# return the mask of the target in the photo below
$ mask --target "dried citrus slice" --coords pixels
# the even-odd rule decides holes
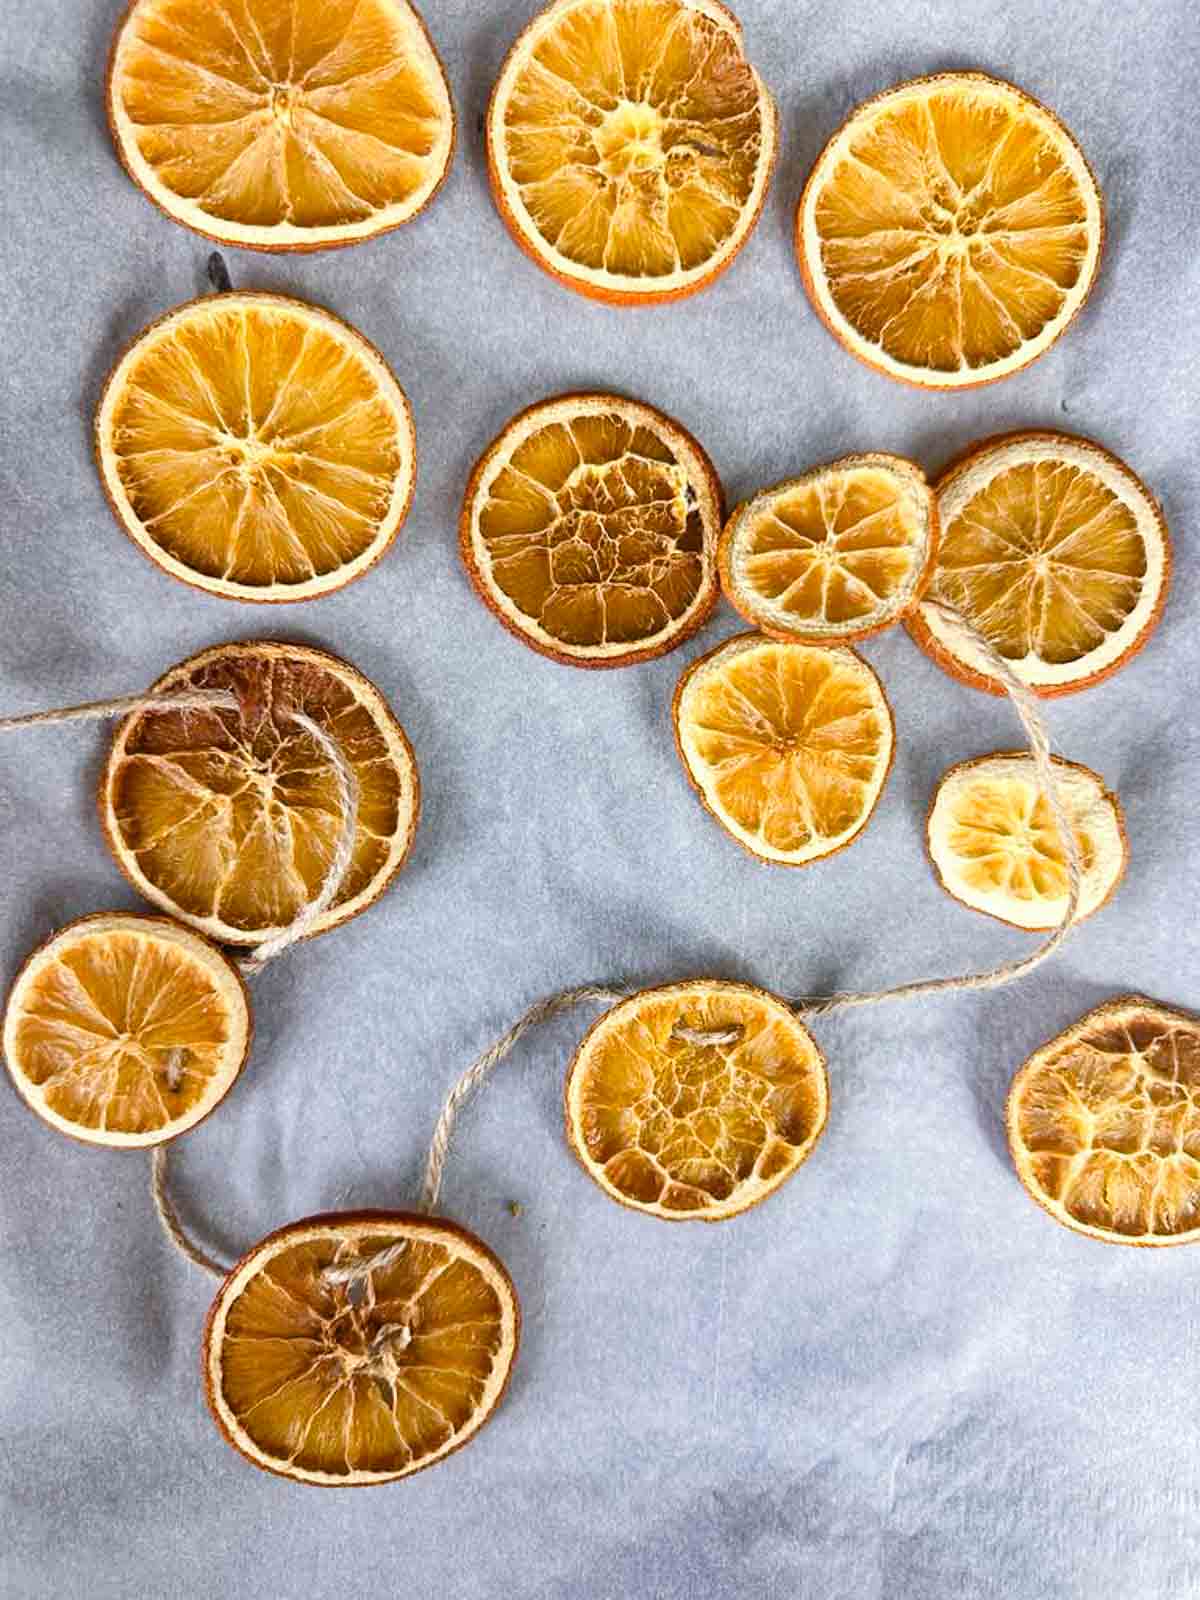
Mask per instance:
[[[246,1060],[251,1036],[250,1006],[242,978],[228,958],[201,936],[164,918],[112,913],[86,917],[63,928],[26,961],[11,991],[3,1023],[3,1053],[11,1076],[23,1100],[49,1125],[81,1141],[116,1148],[146,1147],[172,1139],[205,1118],[228,1093]]]
[[[1104,236],[1103,199],[1074,137],[1052,113],[1013,85],[976,72],[953,72],[904,83],[860,105],[820,154],[803,192],[796,218],[797,253],[806,289],[817,312],[842,344],[865,363],[895,378],[931,388],[958,388],[993,381],[1027,366],[1059,337],[1085,301],[1098,269]]]
[[[518,244],[536,263],[572,289],[611,303],[641,304],[683,297],[705,286],[730,265],[756,225],[766,194],[777,148],[777,113],[769,92],[745,56],[740,23],[719,0],[555,0],[529,24],[510,50],[493,91],[486,122],[491,185],[498,209]]]
[[[415,479],[415,437],[408,400],[379,352],[349,325],[318,307],[272,294],[229,293],[209,296],[177,308],[148,327],[124,354],[108,380],[96,418],[96,454],[107,496],[125,531],[156,564],[183,581],[222,597],[258,601],[300,601],[323,595],[358,577],[386,552],[407,515]]]
[[[1062,836],[1040,785],[1034,761],[1026,752],[1009,752],[975,758],[950,768],[938,783],[927,821],[927,846],[938,880],[959,902],[1023,929],[1052,929],[1061,922],[1068,908],[1068,874]],[[1124,873],[1129,847],[1120,803],[1095,772],[1082,765],[1053,757],[1058,792],[1072,821],[1083,870],[1077,920],[1092,914],[1109,900]]]
[[[809,1032],[788,1007],[766,992],[746,985],[700,979],[645,991],[615,1006],[589,1029],[570,1067],[564,1089],[568,1140],[587,1171],[612,1199],[665,1219],[719,1221],[756,1205],[784,1183],[810,1154],[824,1128],[829,1105],[825,1063]]]
[[[847,457],[760,492],[733,511],[718,547],[723,591],[741,615],[771,638],[843,643],[886,629],[913,605],[924,587],[934,558],[937,534],[936,502],[920,468],[899,457],[874,453]]]
[[[1034,1199],[1060,1223],[1103,1241],[1144,1245],[1170,1245],[1200,1240],[1200,1020],[1133,994],[1098,1007],[1034,1053],[1014,1077],[1007,1104],[1008,1139],[1019,1178]]]
[[[455,118],[446,77],[424,23],[407,0],[133,0],[115,34],[108,74],[108,116],[118,154],[136,184],[172,218],[217,241],[264,250],[309,250],[349,244],[408,222],[431,198],[445,177],[454,150]]]
[[[800,866],[829,855],[851,843],[870,820],[891,768],[895,725],[877,674],[851,649],[770,640],[741,634],[695,661],[682,676],[672,702],[676,741],[686,772],[706,808],[748,851],[771,862]]]
[[[621,666],[660,655],[692,635],[710,615],[719,600],[715,553],[723,516],[722,489],[706,453],[685,429],[655,408],[611,394],[571,394],[540,402],[515,417],[483,453],[468,482],[460,523],[460,548],[472,586],[504,625],[531,647],[558,660],[588,667]]]
[[[1169,537],[1161,512],[1147,489],[1125,464],[1088,439],[1046,431],[1002,436],[979,443],[935,484],[942,536],[928,594],[960,611],[1031,689],[1048,698],[1086,688],[1118,670],[1144,645],[1157,622],[1165,600],[1171,564]],[[995,693],[1004,692],[981,655],[930,605],[918,605],[905,620],[913,638],[945,670],[969,685]]]
[[[256,945],[281,933],[317,895],[329,870],[343,822],[336,775],[327,752],[291,715],[299,710],[335,740],[360,786],[356,835],[352,860],[334,903],[313,923],[313,933],[337,926],[373,903],[400,869],[411,845],[419,810],[419,779],[409,740],[379,691],[352,666],[325,652],[296,645],[260,641],[216,646],[189,659],[159,678],[152,692],[222,691],[235,693],[241,709],[136,711],[118,725],[99,788],[101,822],[120,869],[144,896],[214,938],[233,944]]]
[[[225,1438],[256,1466],[314,1485],[365,1485],[405,1477],[439,1461],[468,1442],[490,1417],[503,1396],[517,1352],[521,1319],[516,1291],[502,1263],[478,1238],[451,1222],[403,1213],[365,1212],[318,1216],[284,1227],[256,1246],[233,1268],[212,1305],[205,1328],[203,1361],[209,1405]],[[358,1266],[370,1269],[350,1278],[335,1275]]]

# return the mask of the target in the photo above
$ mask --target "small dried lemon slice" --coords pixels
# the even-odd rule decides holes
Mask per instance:
[[[362,1212],[319,1216],[291,1224],[259,1243],[233,1268],[211,1306],[204,1334],[203,1363],[209,1405],[226,1440],[256,1466],[299,1481],[321,1485],[367,1485],[406,1477],[443,1459],[470,1441],[497,1408],[506,1388],[519,1343],[520,1313],[515,1287],[499,1259],[469,1231],[444,1220],[400,1213]],[[336,1276],[358,1266],[365,1269],[355,1276]]]
[[[891,625],[915,603],[926,583],[936,550],[937,515],[935,498],[920,468],[899,457],[875,453],[846,457],[765,490],[733,510],[718,547],[722,589],[742,616],[772,638],[843,643],[865,637]]]
[[[694,634],[719,602],[715,553],[724,513],[721,487],[708,456],[685,429],[654,407],[610,394],[570,394],[540,402],[515,417],[483,453],[468,482],[460,523],[460,552],[475,590],[508,630],[536,650],[559,661],[586,667],[616,667],[659,656]]]
[[[49,1125],[81,1141],[116,1148],[147,1147],[172,1139],[204,1119],[228,1093],[246,1061],[251,1037],[249,1002],[241,976],[228,958],[205,939],[174,922],[152,916],[110,913],[83,918],[62,929],[28,958],[11,991],[3,1022],[3,1052],[20,1097]]]
[[[952,766],[938,783],[927,821],[927,847],[941,886],[961,903],[1019,927],[1034,930],[1054,929],[1062,920],[1068,907],[1068,873],[1062,836],[1040,785],[1035,763],[1026,752],[1010,752],[980,757]],[[1111,898],[1126,868],[1128,845],[1121,805],[1096,773],[1085,766],[1054,757],[1057,788],[1072,821],[1083,870],[1077,921],[1092,914]]]
[[[706,808],[747,850],[771,862],[800,866],[830,855],[852,842],[871,819],[890,770],[894,751],[894,723],[877,674],[852,649],[769,640],[757,635],[740,635],[693,662],[681,678],[672,703],[676,743],[686,771]]]
[[[780,1187],[808,1157],[825,1127],[829,1088],[823,1058],[807,1029],[784,1003],[752,986],[711,980],[700,980],[644,991],[617,1005],[597,1021],[584,1038],[568,1072],[564,1093],[568,1141],[589,1174],[611,1197],[628,1206],[668,1220],[720,1221],[754,1206]]]
[[[1153,632],[1165,601],[1172,561],[1163,515],[1147,489],[1126,465],[1092,441],[1048,430],[1001,436],[978,444],[936,482],[941,535],[928,595],[960,611],[1033,691],[1048,698],[1082,689],[1113,674],[1138,652]],[[1005,692],[982,657],[933,607],[919,604],[904,621],[915,640],[943,669],[967,684],[995,693]]]
[[[420,792],[416,764],[405,733],[379,691],[352,666],[325,652],[297,645],[258,641],[212,647],[170,670],[152,688],[158,694],[211,690],[236,694],[240,710],[169,709],[132,713],[118,726],[101,779],[99,797],[101,823],[118,864],[139,893],[212,937],[231,944],[256,945],[280,934],[318,894],[332,861],[343,820],[336,773],[325,750],[290,714],[299,710],[333,738],[357,779],[360,795],[351,863],[333,904],[313,923],[313,933],[335,927],[372,905],[403,865],[416,830]]]
[[[1008,1141],[1019,1178],[1032,1197],[1060,1223],[1103,1241],[1153,1246],[1189,1243],[1200,1237],[1200,1020],[1134,994],[1098,1007],[1034,1053],[1014,1077],[1007,1105]]]

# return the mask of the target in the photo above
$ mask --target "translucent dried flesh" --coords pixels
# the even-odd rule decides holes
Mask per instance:
[[[1010,1140],[1021,1181],[1059,1220],[1112,1240],[1166,1245],[1195,1237],[1200,1225],[1200,1025],[1193,1019],[1135,998],[1099,1009],[1034,1054],[1015,1080],[1009,1108]]]

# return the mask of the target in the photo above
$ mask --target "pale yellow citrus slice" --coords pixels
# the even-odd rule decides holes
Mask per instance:
[[[518,1348],[521,1318],[516,1291],[502,1263],[480,1240],[453,1222],[405,1213],[363,1212],[318,1216],[284,1227],[253,1248],[231,1271],[210,1309],[204,1335],[203,1364],[209,1405],[225,1438],[256,1466],[311,1485],[366,1485],[402,1478],[438,1462],[470,1441],[492,1414],[504,1394]]]
[[[280,934],[318,894],[328,873],[344,821],[336,773],[327,751],[291,714],[300,711],[332,738],[356,777],[359,792],[353,855],[337,896],[313,924],[312,933],[335,927],[372,905],[398,872],[411,846],[420,807],[417,767],[405,733],[379,691],[353,667],[324,652],[297,645],[258,641],[212,647],[172,669],[154,685],[154,692],[232,691],[240,708],[157,710],[131,713],[116,731],[100,783],[99,810],[105,834],[120,868],[142,895],[217,940],[253,946]]]
[[[587,1171],[608,1195],[626,1205],[667,1220],[720,1221],[754,1206],[780,1187],[808,1157],[825,1127],[829,1088],[823,1058],[807,1029],[787,1006],[761,989],[715,980],[699,980],[644,991],[618,1004],[597,1021],[584,1038],[567,1074],[565,1100],[568,1140]]]
[[[417,445],[408,400],[379,352],[349,325],[318,307],[272,294],[225,293],[185,304],[148,327],[119,360],[107,383],[96,418],[96,454],[106,493],[123,529],[158,566],[185,582],[225,598],[268,602],[308,600],[359,577],[386,552],[406,517],[413,491]]]
[[[538,403],[515,417],[483,453],[468,482],[460,522],[460,548],[475,591],[508,629],[533,648],[560,661],[586,667],[616,667],[658,656],[695,633],[720,599],[715,554],[723,516],[722,490],[708,456],[685,429],[654,407],[609,394],[571,394]]]
[[[852,649],[770,640],[757,635],[740,635],[693,662],[679,682],[673,704],[676,743],[688,776],[710,814],[746,849],[768,861],[799,867],[834,853],[853,841],[870,820],[890,771],[894,749],[894,723],[877,674]]]
[[[796,248],[805,285],[817,312],[848,351],[887,375],[928,388],[958,388],[993,381],[1027,366],[1058,338],[1081,307],[1097,273],[1104,238],[1103,199],[1076,140],[1051,112],[1013,85],[976,72],[950,72],[906,82],[862,104],[827,144],[808,179],[796,216]]]
[[[1024,751],[982,756],[953,766],[940,779],[927,819],[927,847],[940,884],[959,902],[1019,927],[1034,930],[1052,929],[1061,922],[1068,908],[1068,870],[1063,838],[1041,787],[1033,758]],[[1097,774],[1079,764],[1052,757],[1058,792],[1071,818],[1083,871],[1076,921],[1090,915],[1110,900],[1125,870],[1129,850],[1122,807]]]
[[[115,34],[110,60],[107,97],[109,122],[120,159],[137,185],[172,218],[219,242],[265,250],[309,250],[349,244],[397,227],[419,212],[441,185],[452,158],[456,124],[446,77],[424,23],[408,0],[133,0]]]
[[[532,20],[511,48],[493,91],[486,122],[491,185],[498,208],[518,244],[537,264],[572,289],[612,303],[637,304],[674,299],[697,291],[728,267],[751,234],[764,202],[777,148],[777,115],[770,93],[744,55],[742,31],[734,15],[717,0],[555,0]]]
[[[1200,1020],[1133,994],[1098,1007],[1034,1053],[1014,1077],[1007,1104],[1008,1139],[1019,1178],[1032,1197],[1061,1224],[1104,1241],[1155,1247],[1200,1240]]]
[[[867,636],[891,625],[910,609],[924,588],[935,554],[937,537],[936,501],[921,469],[902,458],[876,453],[846,457],[765,490],[733,510],[718,546],[723,591],[743,617],[772,638],[842,643]]]
[[[3,1024],[3,1054],[20,1097],[49,1125],[83,1142],[115,1148],[145,1148],[174,1138],[204,1119],[228,1093],[245,1063],[252,1033],[246,985],[230,960],[203,937],[164,918],[108,912],[81,919],[58,932],[26,961],[10,993]]]
[[[936,483],[942,537],[927,594],[959,611],[1032,690],[1048,698],[1082,689],[1113,674],[1142,648],[1156,625],[1165,601],[1171,566],[1169,537],[1162,514],[1148,490],[1126,465],[1090,440],[1046,431],[1002,436],[979,443]],[[1005,692],[978,649],[962,637],[933,606],[920,604],[904,619],[915,640],[949,673],[972,686],[996,693]]]

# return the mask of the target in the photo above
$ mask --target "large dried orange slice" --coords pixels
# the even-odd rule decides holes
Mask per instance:
[[[1200,1020],[1135,995],[1114,1000],[1091,1012],[1034,1053],[1014,1078],[1007,1104],[1008,1141],[1019,1178],[1034,1199],[1060,1223],[1103,1241],[1154,1246],[1200,1240]]]
[[[979,443],[936,483],[942,536],[928,594],[958,610],[1029,687],[1047,698],[1083,689],[1118,671],[1144,644],[1156,625],[1165,600],[1171,565],[1169,537],[1161,511],[1145,486],[1125,464],[1088,439],[1046,431],[1003,436]],[[995,693],[1005,692],[979,651],[932,606],[919,604],[905,620],[913,637],[948,673],[973,686]]]
[[[203,1363],[209,1404],[226,1439],[255,1465],[302,1482],[323,1485],[364,1485],[402,1478],[434,1464],[468,1442],[488,1420],[503,1396],[519,1344],[520,1314],[516,1291],[501,1262],[479,1239],[452,1222],[401,1213],[364,1212],[319,1216],[286,1226],[259,1243],[233,1268],[212,1305],[204,1334]]]
[[[829,1106],[825,1063],[809,1032],[789,1008],[766,992],[746,985],[700,979],[642,992],[612,1008],[589,1029],[570,1067],[564,1090],[568,1139],[584,1167],[606,1193],[621,1203],[664,1219],[718,1221],[753,1207],[782,1185],[807,1158],[823,1131]]]
[[[538,403],[515,417],[481,455],[467,486],[460,523],[460,551],[476,592],[506,627],[533,648],[560,661],[587,667],[616,667],[660,655],[696,632],[720,599],[715,554],[723,516],[722,490],[708,456],[685,429],[655,408],[611,394],[571,394]]]
[[[136,184],[172,218],[220,242],[264,250],[309,250],[349,244],[401,225],[422,209],[442,183],[452,158],[456,124],[446,77],[423,21],[405,0],[133,0],[115,35],[109,66],[108,115],[118,154]]]
[[[336,898],[313,924],[313,933],[337,926],[372,904],[399,870],[411,846],[420,806],[417,767],[405,733],[379,691],[354,668],[330,654],[297,645],[257,641],[217,646],[190,658],[161,677],[151,692],[223,691],[236,695],[240,709],[167,709],[132,713],[118,726],[99,787],[101,822],[119,866],[140,893],[210,936],[235,945],[256,945],[281,933],[319,893],[331,864],[344,821],[336,774],[328,752],[291,714],[301,712],[333,739],[357,779],[359,791],[354,853]]]
[[[927,847],[940,884],[959,902],[1024,929],[1042,930],[1058,927],[1069,904],[1067,862],[1063,839],[1040,783],[1034,761],[1027,752],[1006,752],[971,759],[948,769],[938,784],[927,819]],[[1082,880],[1076,920],[1089,916],[1111,898],[1126,868],[1128,844],[1120,801],[1088,767],[1054,757],[1056,788],[1071,820],[1082,867]]]
[[[937,504],[920,468],[899,457],[874,453],[844,458],[762,491],[735,509],[725,527],[718,551],[723,591],[742,616],[772,638],[842,643],[867,636],[891,625],[913,605],[924,588],[936,552]]]
[[[152,560],[174,576],[221,597],[257,601],[299,601],[321,596],[361,575],[388,550],[408,512],[415,475],[415,436],[408,400],[379,352],[349,325],[318,307],[272,294],[226,293],[202,298],[174,310],[147,328],[124,354],[108,380],[96,418],[96,454],[106,492],[123,529]]]
[[[511,48],[493,91],[486,121],[491,185],[499,210],[519,246],[556,279],[588,296],[615,303],[642,304],[693,294],[730,265],[755,226],[764,202],[777,148],[777,115],[770,94],[744,54],[742,31],[734,15],[718,0],[555,0],[530,23]]]
[[[228,1093],[246,1060],[252,1032],[244,980],[228,958],[201,936],[164,918],[113,913],[86,917],[62,929],[27,960],[11,991],[3,1023],[3,1055],[20,1096],[46,1123],[78,1140],[115,1148],[147,1147],[172,1139],[205,1118]]]
[[[977,72],[950,72],[903,83],[860,106],[827,144],[808,179],[796,216],[796,246],[803,278],[814,307],[844,347],[867,364],[895,378],[931,388],[959,388],[999,379],[1031,363],[1061,335],[1090,292],[1100,260],[1105,227],[1098,186],[1074,138],[1052,113],[1012,85]]]
[[[895,725],[877,674],[852,649],[769,640],[757,635],[740,635],[693,662],[681,678],[672,703],[676,743],[687,774],[706,808],[747,850],[771,862],[800,866],[830,855],[852,842],[870,820],[891,768]]]

